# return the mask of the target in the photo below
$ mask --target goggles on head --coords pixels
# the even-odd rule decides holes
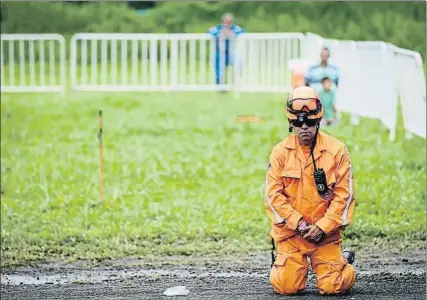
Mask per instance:
[[[319,119],[308,119],[307,117],[307,113],[301,113],[297,114],[297,119],[293,120],[290,120],[291,125],[295,126],[296,127],[302,127],[304,123],[309,127],[312,127],[316,125],[319,121]]]
[[[320,100],[319,99],[311,98],[306,99],[296,98],[298,99],[294,99],[287,102],[287,109],[289,113],[296,115],[300,113],[304,113],[308,116],[312,115],[316,115],[322,111],[322,105]]]

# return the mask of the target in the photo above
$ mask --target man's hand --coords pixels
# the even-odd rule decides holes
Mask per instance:
[[[307,232],[310,225],[310,224],[303,219],[301,218],[299,222],[298,223],[297,230],[298,234],[300,234],[302,236]]]
[[[311,225],[307,227],[308,232],[302,237],[309,242],[313,243],[317,243],[322,239],[325,234],[324,233],[320,228],[315,225]]]
[[[230,27],[223,27],[221,31],[221,35],[225,37],[230,37],[234,35],[234,33],[231,29]]]

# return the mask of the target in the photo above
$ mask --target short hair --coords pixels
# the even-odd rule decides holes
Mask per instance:
[[[233,21],[234,19],[234,17],[232,13],[224,13],[222,16],[221,20],[223,20],[228,17],[232,19]]]
[[[332,79],[328,77],[323,77],[321,80],[322,85],[325,81],[330,80]]]
[[[325,46],[321,49],[321,53],[323,51],[327,51],[328,52],[328,56],[330,56],[330,49],[326,46]]]

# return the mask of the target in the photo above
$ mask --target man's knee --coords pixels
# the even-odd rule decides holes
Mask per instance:
[[[276,293],[286,295],[290,295],[295,294],[302,290],[301,288],[297,287],[293,276],[285,276],[287,275],[282,276],[278,275],[280,276],[270,276],[270,282],[273,288]]]
[[[271,270],[270,275],[270,282],[272,286],[276,293],[288,295],[297,293],[305,288],[307,277],[307,273],[308,269],[307,265],[302,264],[298,264],[294,261],[290,261],[288,257],[279,254]]]
[[[320,294],[342,294],[347,292],[354,286],[355,280],[355,271],[352,265],[346,264],[342,271],[336,271],[329,274],[329,276],[323,276],[320,278],[318,278],[318,282],[317,286]]]

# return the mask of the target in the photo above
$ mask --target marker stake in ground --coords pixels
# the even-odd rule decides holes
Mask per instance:
[[[99,113],[99,127],[98,136],[100,149],[99,150],[99,199],[102,203],[103,201],[103,151],[102,132],[103,123],[102,116],[102,111],[100,108]]]

